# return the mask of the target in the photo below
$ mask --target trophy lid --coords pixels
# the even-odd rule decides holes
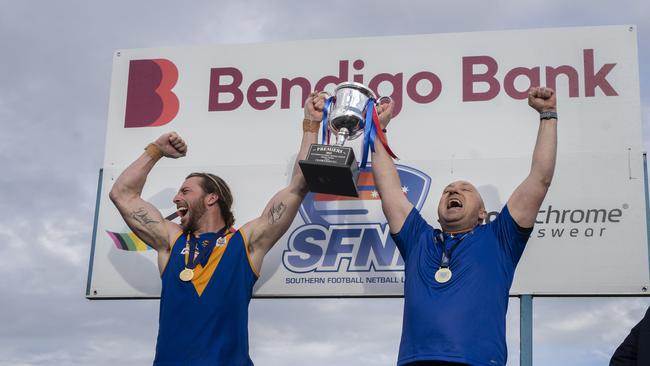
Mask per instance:
[[[350,89],[356,89],[360,91],[367,96],[376,100],[377,98],[374,92],[363,84],[355,82],[343,82],[345,83],[341,83],[336,87],[335,91],[335,95],[340,89],[352,88]]]

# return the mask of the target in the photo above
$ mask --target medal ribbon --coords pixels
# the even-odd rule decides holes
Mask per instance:
[[[396,155],[390,148],[388,144],[387,140],[380,123],[376,108],[373,108],[373,113],[372,118],[375,126],[375,130],[377,135],[382,143],[385,149],[390,156],[395,159],[398,159]],[[374,151],[374,144],[373,146],[373,153]]]
[[[202,266],[205,266],[218,238],[222,237],[228,229],[226,226],[214,235],[214,233],[207,233],[203,236],[208,236],[212,238],[208,239],[209,243],[204,249],[199,252],[195,259],[195,254],[199,244],[201,236],[199,238],[192,238],[191,234],[188,233],[188,241],[190,245],[189,255],[188,256],[185,267],[189,269],[194,269],[200,262]],[[192,239],[195,239],[193,243]]]
[[[375,99],[369,97],[366,107],[366,111],[364,131],[364,136],[362,150],[362,158],[360,164],[360,168],[366,168],[369,152],[369,150],[375,151],[374,147],[374,143],[376,135],[376,128],[373,122],[373,112],[375,112]]]
[[[392,158],[397,159],[397,157],[394,152],[390,149],[385,135],[383,132],[379,119],[374,98],[369,98],[366,108],[366,114],[364,132],[364,141],[362,149],[362,159],[360,165],[361,168],[366,168],[369,152],[370,150],[375,153],[375,139],[377,138],[380,140],[386,151]]]
[[[449,250],[446,249],[445,240],[442,232],[438,233],[436,242],[440,245],[442,252],[442,256],[441,261],[440,268],[449,268],[450,264],[451,256],[453,252],[463,240],[473,232],[471,231],[462,235],[452,246]],[[456,238],[452,238],[453,241]]]
[[[324,145],[329,145],[330,140],[330,136],[327,124],[328,116],[328,114],[331,104],[333,101],[334,96],[331,96],[326,99],[323,109],[322,130],[321,144]]]

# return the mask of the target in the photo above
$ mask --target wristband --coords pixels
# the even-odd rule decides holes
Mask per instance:
[[[320,129],[320,125],[321,121],[316,121],[305,118],[303,121],[303,131],[305,132],[309,132],[318,133]]]
[[[150,156],[152,160],[157,161],[163,156],[163,154],[160,148],[154,143],[149,143],[144,149],[146,153]]]
[[[546,112],[541,112],[540,115],[540,120],[557,119],[558,117],[558,116],[557,112],[548,111]]]

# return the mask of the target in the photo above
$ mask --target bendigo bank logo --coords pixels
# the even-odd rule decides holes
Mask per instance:
[[[299,211],[305,224],[292,232],[288,241],[288,247],[283,254],[282,261],[285,268],[294,273],[321,272],[336,272],[340,270],[351,272],[386,271],[402,271],[404,263],[389,232],[389,228],[382,210],[380,197],[377,193],[370,165],[360,171],[358,182],[359,198],[314,193],[310,192],[305,198]],[[396,165],[404,194],[417,210],[421,210],[430,188],[431,178],[422,172],[409,167]]]
[[[172,62],[166,59],[148,59],[146,60],[131,60],[129,66],[125,119],[124,128],[139,127],[152,127],[164,125],[173,120],[179,111],[179,99],[172,91],[178,79],[178,70]]]

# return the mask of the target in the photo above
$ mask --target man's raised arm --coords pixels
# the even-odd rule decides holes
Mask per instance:
[[[533,226],[539,209],[551,184],[555,168],[557,144],[557,120],[556,95],[553,89],[542,87],[535,87],[530,89],[528,97],[528,102],[530,106],[540,113],[540,120],[536,143],[533,154],[530,173],[520,185],[515,190],[508,201],[507,205],[512,217],[519,226],[528,228]]]
[[[318,133],[323,115],[323,110],[325,99],[322,93],[312,92],[305,102],[302,139],[299,151],[293,169],[292,178],[288,186],[275,194],[267,204],[263,211],[261,216],[245,224],[242,229],[248,237],[248,248],[254,267],[259,270],[265,255],[287,230],[293,221],[302,201],[308,192],[307,184],[297,161],[305,159],[311,145],[317,142]]]
[[[158,209],[140,197],[148,175],[157,161],[163,156],[173,158],[185,156],[187,147],[183,139],[174,132],[161,135],[155,142],[148,145],[143,154],[121,173],[115,182],[109,194],[110,198],[131,230],[142,240],[158,252],[160,267],[161,271],[167,261],[165,256],[170,251],[170,236],[180,230],[180,226],[164,219]]]
[[[391,233],[396,233],[400,231],[409,213],[413,207],[404,194],[397,170],[391,157],[385,149],[382,143],[377,138],[375,141],[375,150],[372,156],[372,169],[376,187],[381,198],[382,204],[382,209],[387,219]],[[386,128],[391,118],[393,102],[389,104],[381,104],[378,108],[379,118],[383,129]]]

